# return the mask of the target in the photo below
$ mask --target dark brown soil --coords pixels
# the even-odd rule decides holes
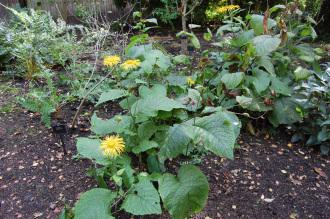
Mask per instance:
[[[237,150],[235,159],[231,161],[210,155],[205,156],[202,160],[200,167],[209,179],[210,187],[209,199],[206,208],[193,218],[207,219],[214,218],[308,218],[325,219],[330,218],[330,157],[321,157],[319,153],[299,145],[290,144],[288,138],[284,135],[271,138],[263,136],[253,137],[244,133],[240,139],[241,148]],[[11,104],[12,110],[0,111],[0,215],[0,219],[25,218],[56,218],[65,203],[72,206],[81,193],[96,185],[95,181],[86,175],[86,170],[91,164],[87,161],[72,159],[75,152],[75,137],[88,134],[88,127],[68,136],[67,141],[69,154],[65,157],[57,140],[53,137],[52,132],[41,125],[38,115],[24,111],[17,106]],[[15,92],[1,89],[0,94],[0,110],[7,102],[13,102]],[[74,112],[74,107],[67,107],[65,113],[69,118]],[[87,122],[90,115],[83,113],[80,121]],[[166,214],[164,216],[154,218],[169,218]],[[9,84],[9,87],[22,86]],[[86,108],[89,112],[93,109]]]

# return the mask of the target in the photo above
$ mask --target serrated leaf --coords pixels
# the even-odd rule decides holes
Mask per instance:
[[[161,214],[162,212],[160,204],[160,199],[159,195],[157,191],[149,180],[145,179],[141,179],[136,185],[133,185],[133,189],[130,194],[128,194],[121,207],[126,211],[134,215],[144,215],[157,214]]]
[[[203,208],[205,206],[208,195],[209,188],[207,179],[203,173],[196,167],[192,165],[183,165],[179,170],[177,177],[171,174],[164,174],[163,176],[159,181],[159,191],[163,201],[165,207],[169,212],[172,215],[173,219],[182,219],[189,218],[192,214],[200,212]]]
[[[150,139],[154,133],[158,131],[159,126],[158,126],[152,121],[148,121],[139,125],[138,130],[138,135],[140,139]]]
[[[227,89],[233,89],[237,87],[242,81],[244,77],[244,73],[240,72],[236,73],[229,73],[222,76],[221,80],[225,85]]]
[[[281,94],[286,96],[290,96],[291,95],[291,91],[288,85],[283,82],[277,78],[275,77],[271,77],[271,88],[277,92],[275,93]]]
[[[249,42],[250,42],[251,38],[252,40],[254,36],[254,30],[252,29],[253,30],[249,30],[242,33],[238,35],[239,36],[231,40],[231,45],[235,46],[236,47],[241,47],[245,45]]]
[[[113,133],[121,134],[128,130],[132,122],[132,118],[129,116],[122,115],[117,115],[111,119],[105,120],[98,118],[96,114],[93,114],[92,118],[91,119],[91,131],[96,134],[102,136]]]
[[[165,144],[160,151],[160,155],[163,157],[175,157],[184,152],[189,144],[197,145],[201,146],[219,156],[223,156],[232,159],[233,157],[233,151],[237,135],[237,132],[240,128],[240,124],[239,120],[235,120],[230,113],[226,112],[217,112],[209,116],[200,117],[190,120],[182,124],[177,124],[170,128],[167,140]]]
[[[262,34],[264,30],[263,28],[263,24],[264,16],[255,14],[254,13],[251,17],[250,25],[254,30],[256,35],[258,35]],[[267,23],[268,29],[271,29],[276,26],[276,21],[272,19],[268,18]]]
[[[252,104],[253,98],[248,97],[244,96],[238,96],[237,95],[236,100],[243,108],[247,108]]]
[[[132,148],[133,153],[138,154],[142,152],[144,152],[150,149],[159,147],[158,143],[154,141],[144,140],[140,142],[137,146]]]
[[[285,124],[289,125],[302,120],[302,118],[300,114],[296,111],[296,109],[298,105],[292,97],[284,97],[277,99],[274,103],[274,108],[270,116],[269,117],[270,122],[276,127],[281,124]]]
[[[256,63],[261,67],[264,67],[268,73],[273,74],[271,75],[275,75],[275,68],[270,57],[268,56],[261,56],[256,59]]]
[[[259,56],[266,56],[277,49],[280,45],[281,41],[281,39],[277,37],[266,35],[261,35],[256,37],[252,40],[252,41],[256,50],[256,54]]]
[[[238,102],[242,108],[247,109],[253,111],[261,112],[268,111],[272,109],[273,108],[269,106],[265,106],[265,104],[261,102],[256,99],[251,97],[241,96],[237,96],[236,99],[237,103]]]
[[[140,94],[142,98],[135,102],[131,108],[131,112],[133,116],[143,116],[147,118],[156,116],[158,111],[164,111],[168,112],[174,110],[172,109],[176,109],[185,108],[185,106],[178,102],[165,96],[166,94],[166,88],[160,85],[153,85],[155,86],[151,89],[150,89],[146,87],[142,87],[140,90]]]
[[[255,70],[254,73],[253,84],[256,90],[259,94],[264,91],[268,88],[270,83],[270,79],[269,75],[265,72],[261,70]]]
[[[144,72],[148,73],[152,73],[154,68],[157,67],[161,69],[162,70],[167,70],[171,65],[170,57],[164,54],[162,51],[153,49],[144,54],[143,53],[144,60],[141,64],[141,68]]]
[[[81,137],[77,139],[77,148],[78,154],[85,158],[87,158],[96,162],[97,163],[105,166],[110,164],[111,163],[108,158],[103,155],[102,151],[100,146],[101,142],[99,139],[92,139]]]
[[[110,204],[113,202],[117,195],[113,192],[107,189],[99,188],[95,188],[93,189],[88,191],[82,194],[79,200],[76,204],[74,210],[74,218],[77,219],[114,219],[110,212]]]
[[[97,106],[101,104],[106,102],[115,100],[120,98],[125,97],[129,95],[127,91],[119,89],[112,89],[106,92],[103,92],[100,96],[100,97],[96,105]]]
[[[179,100],[183,105],[185,105],[187,110],[189,111],[196,112],[200,107],[201,109],[202,103],[202,99],[201,95],[199,91],[195,89],[188,89],[188,93],[187,96],[184,97]]]

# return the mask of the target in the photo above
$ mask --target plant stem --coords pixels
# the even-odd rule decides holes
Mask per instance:
[[[76,120],[80,113],[82,109],[82,107],[86,100],[89,95],[104,81],[111,75],[114,69],[114,68],[105,76],[93,87],[86,93],[81,101],[75,114],[71,124],[71,128],[74,128],[76,121]]]

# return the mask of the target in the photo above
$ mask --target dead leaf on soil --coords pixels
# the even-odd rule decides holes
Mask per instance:
[[[291,213],[289,216],[290,219],[297,219],[298,218],[298,214],[296,213]]]
[[[289,178],[291,182],[295,185],[302,185],[302,182],[298,180],[294,179],[293,175],[291,173],[289,177]]]
[[[270,203],[274,201],[276,199],[272,198],[265,198],[265,197],[262,193],[261,198],[261,200],[266,201],[264,202]]]
[[[314,171],[321,176],[325,178],[328,178],[327,174],[320,168],[314,167]]]
[[[33,214],[34,218],[37,218],[42,216],[44,214],[40,212],[37,212]]]

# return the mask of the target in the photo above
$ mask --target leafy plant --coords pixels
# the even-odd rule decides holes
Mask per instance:
[[[20,11],[1,5],[7,8],[14,16],[14,18],[10,20],[8,24],[3,25],[2,29],[5,33],[5,38],[1,38],[5,40],[6,52],[11,58],[14,61],[15,65],[7,66],[7,68],[11,68],[15,70],[17,75],[22,75],[28,79],[33,79],[35,75],[46,67],[48,68],[52,66],[59,65],[63,66],[68,62],[77,51],[79,44],[77,44],[76,34],[77,30],[81,31],[84,29],[80,26],[73,26],[67,25],[63,20],[54,21],[50,14],[42,11],[35,11],[31,9],[28,11]]]
[[[45,71],[37,75],[40,80],[45,80],[46,85],[42,87],[39,85],[38,87],[31,84],[29,85],[34,87],[24,96],[17,97],[19,103],[28,110],[33,112],[37,112],[41,114],[41,121],[49,128],[51,125],[51,115],[56,112],[58,112],[63,104],[71,98],[70,96],[62,95],[58,92],[57,87],[54,85],[53,80],[54,73],[50,71]]]
[[[136,45],[127,49],[126,56],[131,60],[140,60],[139,64],[129,70],[125,70],[125,65],[129,60],[113,69],[113,73],[116,77],[117,85],[101,94],[96,106],[112,101],[120,100],[119,105],[127,111],[127,115],[119,115],[107,120],[99,119],[95,113],[91,120],[93,135],[88,138],[79,138],[77,144],[79,157],[88,158],[101,166],[97,169],[93,169],[91,173],[97,180],[103,189],[98,191],[114,195],[115,199],[102,199],[101,210],[87,204],[96,198],[93,190],[85,193],[88,200],[84,196],[76,205],[74,211],[76,215],[83,215],[82,211],[96,212],[103,217],[111,217],[110,213],[104,211],[105,207],[113,209],[121,209],[134,215],[162,214],[161,202],[174,218],[182,219],[202,210],[206,202],[209,188],[206,177],[197,167],[191,164],[181,166],[177,176],[166,172],[166,161],[181,156],[192,159],[194,151],[202,150],[211,152],[217,155],[232,159],[234,147],[241,125],[236,115],[221,108],[208,107],[204,105],[203,95],[197,90],[190,87],[186,80],[187,76],[183,76],[182,90],[177,90],[173,84],[167,82],[170,70],[176,68],[174,63],[180,63],[184,57],[178,57],[172,58],[155,48],[151,43],[147,45]],[[103,151],[105,147],[115,146],[117,141],[125,144],[125,153],[118,156],[110,157]],[[116,186],[112,192],[108,186],[109,181]],[[136,156],[137,164],[130,160]],[[81,203],[89,207],[83,208],[79,207]]]
[[[330,82],[330,71],[323,71],[325,72],[320,72],[309,75],[307,80],[303,81],[297,86],[295,88],[296,97],[300,102],[302,107],[301,112],[304,118],[303,122],[299,124],[294,124],[291,128],[295,133],[291,140],[294,142],[305,140],[307,145],[319,145],[323,154],[329,154],[330,148],[329,139],[330,141],[330,110],[329,106],[330,96],[330,88],[329,90]]]

